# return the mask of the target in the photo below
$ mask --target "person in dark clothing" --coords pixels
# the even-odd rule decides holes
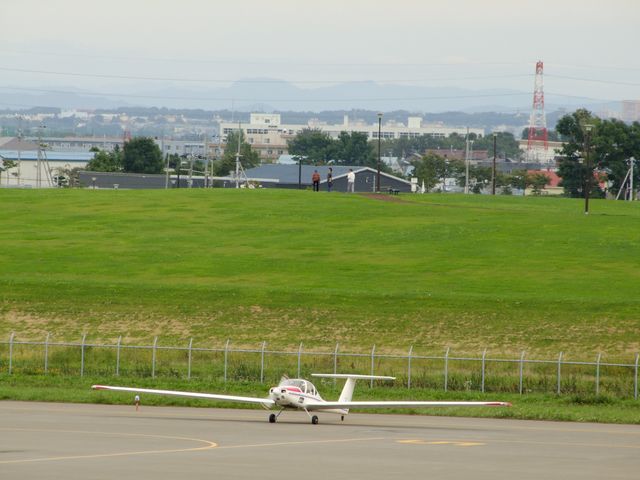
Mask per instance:
[[[333,167],[329,167],[327,175],[327,191],[330,192],[331,192],[333,183],[332,168]]]
[[[312,176],[313,190],[314,191],[319,191],[320,175],[317,170],[314,170],[314,172]]]

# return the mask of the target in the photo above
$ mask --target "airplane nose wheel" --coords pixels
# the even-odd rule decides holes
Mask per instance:
[[[269,423],[274,423],[276,422],[276,418],[277,418],[276,414],[273,414],[273,413],[269,415]]]
[[[318,424],[319,420],[317,416],[315,415],[314,414],[311,418],[312,425],[313,424],[315,425]]]

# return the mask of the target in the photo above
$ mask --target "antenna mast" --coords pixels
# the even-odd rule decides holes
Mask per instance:
[[[545,152],[548,148],[548,136],[544,106],[543,73],[543,62],[539,60],[536,64],[536,70],[534,87],[533,104],[529,126],[527,152],[531,159],[533,149],[539,147],[539,142],[543,141]]]

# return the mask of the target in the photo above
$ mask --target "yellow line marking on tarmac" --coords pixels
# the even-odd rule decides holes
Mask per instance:
[[[492,440],[489,441],[491,442],[513,444],[535,445],[554,446],[581,447],[603,448],[614,449],[640,449],[640,444],[634,445],[621,444],[619,445],[591,443],[562,442],[534,441],[512,440]]]
[[[583,448],[587,447],[594,448],[621,449],[640,449],[640,445],[632,445],[624,444],[614,445],[610,444],[588,443],[564,442],[534,441],[505,439],[507,440],[497,439],[490,439],[485,442],[452,440],[448,441],[434,441],[423,439],[403,439],[401,440],[396,440],[396,443],[418,445],[442,445],[465,446],[480,446],[489,443],[515,444],[528,445],[540,445],[554,447],[560,446],[567,447],[578,447]]]
[[[148,450],[144,451],[115,452],[111,453],[49,457],[9,460],[0,461],[0,464],[12,464],[55,461],[114,457],[144,455],[149,454],[160,454],[186,452],[193,452],[207,450],[217,448],[218,444],[207,440],[185,437],[143,434],[112,432],[69,430],[41,429],[7,428],[0,427],[0,431],[31,432],[65,433],[82,434],[88,434],[127,437],[136,437],[188,441],[207,444],[205,446],[177,449]]]

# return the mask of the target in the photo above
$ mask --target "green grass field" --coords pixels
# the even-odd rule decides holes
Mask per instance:
[[[595,200],[589,217],[584,215],[582,201],[556,198],[443,195],[400,196],[393,202],[363,196],[277,190],[230,190],[107,191],[71,190],[32,191],[0,189],[0,335],[7,338],[13,330],[19,338],[43,340],[47,331],[57,340],[78,340],[85,332],[91,341],[115,340],[120,334],[127,343],[150,343],[157,334],[164,344],[186,343],[191,336],[200,345],[221,345],[229,337],[235,345],[257,345],[264,340],[272,347],[332,348],[339,341],[343,351],[367,350],[375,343],[377,352],[392,351],[441,352],[448,346],[457,353],[479,354],[484,348],[507,355],[550,356],[564,350],[566,358],[594,359],[597,352],[629,362],[640,347],[640,204]]]

